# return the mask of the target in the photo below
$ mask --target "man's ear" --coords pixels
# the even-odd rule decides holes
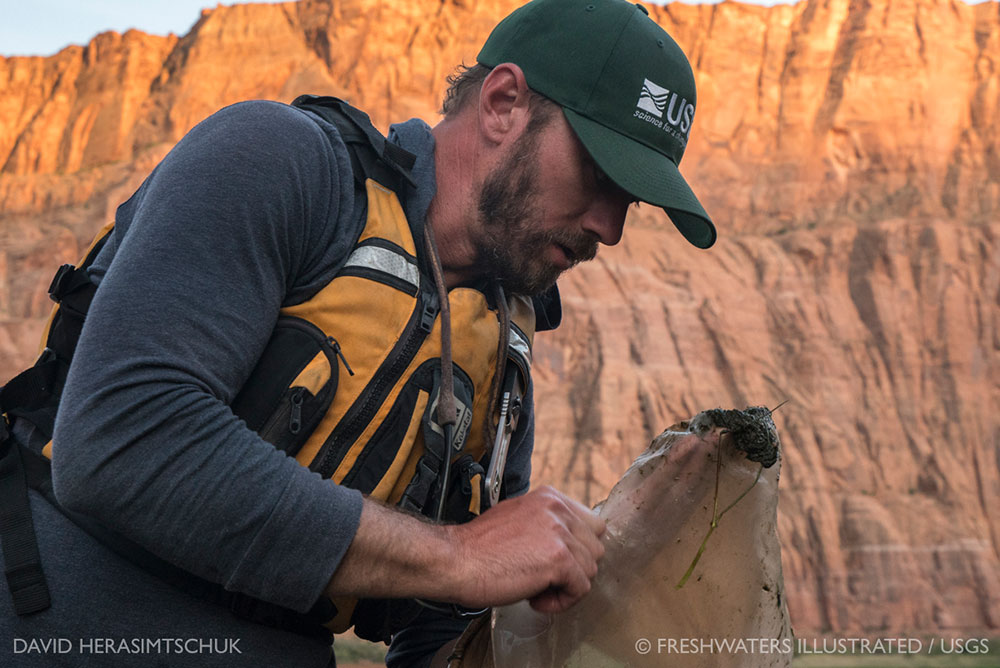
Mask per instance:
[[[503,63],[493,68],[483,82],[479,97],[479,126],[484,138],[491,143],[500,144],[518,137],[527,125],[530,116],[529,105],[530,92],[521,68],[514,63]]]

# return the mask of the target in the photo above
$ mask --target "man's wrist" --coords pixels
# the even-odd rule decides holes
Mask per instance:
[[[450,602],[460,595],[462,588],[464,564],[459,527],[433,524],[366,497],[359,526],[351,545],[332,576],[327,588],[327,596],[341,596],[389,598],[425,598]]]

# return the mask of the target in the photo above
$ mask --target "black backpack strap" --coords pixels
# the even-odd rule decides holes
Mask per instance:
[[[96,287],[90,281],[87,271],[110,236],[110,225],[89,250],[78,268],[67,264],[59,268],[49,287],[49,296],[59,304],[49,324],[45,350],[33,366],[17,375],[0,388],[0,541],[4,557],[6,578],[16,614],[27,615],[50,608],[51,600],[41,563],[28,495],[28,488],[51,488],[47,461],[43,469],[35,465],[25,466],[33,456],[42,457],[18,444],[10,433],[8,419],[27,421],[40,433],[51,439],[60,396],[71,359]]]
[[[31,513],[27,481],[20,448],[8,430],[6,419],[0,414],[0,536],[5,566],[5,576],[13,602],[14,610],[17,615],[26,615],[45,610],[51,606],[51,599],[42,567]]]
[[[367,114],[339,98],[327,96],[301,95],[293,101],[292,105],[316,115],[337,127],[341,137],[347,147],[351,162],[356,192],[362,197],[366,197],[366,180],[370,178],[395,193],[405,212],[407,208],[407,199],[418,187],[411,173],[417,157],[400,146],[388,140],[375,128]],[[429,275],[430,270],[421,243],[416,244],[418,266],[422,273]],[[362,221],[366,214],[364,209],[361,214]],[[415,233],[415,238],[419,240],[419,234]]]
[[[50,324],[45,349],[53,353],[68,365],[72,357],[83,326],[84,321],[97,288],[90,280],[88,270],[113,234],[113,226],[109,225],[94,243],[78,266],[67,264],[60,267],[53,278],[48,291],[50,298],[59,305]],[[61,394],[61,384],[57,389]]]
[[[95,241],[77,268],[70,264],[61,265],[53,278],[48,290],[50,298],[58,304],[48,327],[44,350],[34,365],[17,375],[0,388],[0,410],[11,419],[22,419],[31,424],[42,434],[51,440],[57,410],[66,376],[90,305],[97,288],[89,279],[88,270],[110,237],[113,227],[109,226]]]
[[[301,95],[292,102],[293,106],[312,112],[336,126],[350,153],[355,179],[363,189],[366,178],[370,178],[399,193],[403,184],[416,188],[411,172],[415,162],[415,156],[401,147],[389,141],[375,128],[367,114],[338,98],[327,96]]]
[[[51,354],[43,354],[42,358],[33,366],[21,372],[0,389],[0,410],[11,420],[22,419],[33,425],[47,440],[51,440],[61,385],[65,377],[67,365]]]
[[[71,360],[81,333],[84,321],[97,287],[90,281],[87,270],[89,263],[82,263],[79,268],[68,263],[58,269],[49,288],[49,297],[60,305],[54,316],[45,347],[60,358],[67,361]]]

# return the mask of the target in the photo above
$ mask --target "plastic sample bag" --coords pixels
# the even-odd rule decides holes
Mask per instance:
[[[661,433],[630,467],[598,509],[608,526],[603,541],[607,549],[591,592],[568,611],[553,616],[534,612],[526,602],[494,610],[492,616],[471,627],[459,643],[450,666],[511,668],[659,666],[713,668],[790,666],[792,654],[792,640],[784,595],[777,527],[778,437],[767,408],[751,408],[744,411],[706,411]]]

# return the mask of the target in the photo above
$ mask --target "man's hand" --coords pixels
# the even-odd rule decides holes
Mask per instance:
[[[436,526],[367,499],[355,538],[326,589],[329,596],[390,597],[415,597],[476,607],[503,605],[526,599],[540,612],[557,612],[567,609],[587,593],[604,550],[600,540],[605,522],[589,509],[552,488],[544,487],[520,497],[502,502],[479,517],[463,525]]]
[[[461,574],[457,602],[472,607],[505,605],[527,598],[538,612],[560,612],[568,608],[590,591],[590,580],[597,574],[598,562],[605,552],[600,539],[605,527],[604,521],[588,508],[550,487],[544,487],[523,496],[504,501],[471,522],[451,528],[462,551],[460,562]]]

